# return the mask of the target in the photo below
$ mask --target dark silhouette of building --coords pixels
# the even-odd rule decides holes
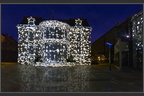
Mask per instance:
[[[2,34],[1,35],[1,62],[17,62],[17,60],[18,54],[17,56],[18,52],[18,45],[17,41],[16,41],[12,38],[13,37],[8,35]]]

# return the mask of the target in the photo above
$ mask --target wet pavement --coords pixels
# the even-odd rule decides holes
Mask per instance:
[[[112,65],[112,70],[109,70],[109,66],[106,65],[108,64],[92,65],[83,66],[85,65],[78,66],[64,67],[35,67],[28,65],[7,64],[2,64],[1,67],[2,67],[1,72],[1,91],[4,92],[142,92],[143,90],[143,76],[141,72],[127,69],[119,71],[114,67]]]

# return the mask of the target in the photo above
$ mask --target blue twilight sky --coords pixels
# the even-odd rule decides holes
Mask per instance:
[[[51,19],[52,17],[52,8],[54,12],[54,18],[56,19],[60,19],[79,18],[86,18],[89,24],[92,28],[91,37],[91,42],[93,42],[103,35],[105,33],[115,26],[117,22],[123,23],[122,22],[124,21],[129,17],[142,10],[143,9],[143,5],[141,4],[2,4],[2,28],[2,33],[11,35],[16,41],[18,37],[18,32],[16,26],[16,25],[20,23],[24,16],[30,16],[41,17],[45,19]]]

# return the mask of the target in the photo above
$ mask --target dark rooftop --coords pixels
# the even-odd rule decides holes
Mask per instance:
[[[40,22],[47,20],[56,20],[69,24],[71,26],[75,26],[75,19],[79,19],[77,18],[63,19],[44,19],[40,17],[32,17],[35,18],[36,21],[35,22],[36,25],[39,25]],[[89,26],[88,21],[87,23],[87,19],[81,18],[80,18],[82,21],[82,26]],[[28,22],[27,18],[31,16],[25,16],[20,23],[21,24],[28,24]]]

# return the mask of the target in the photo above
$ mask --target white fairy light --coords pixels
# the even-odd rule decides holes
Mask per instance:
[[[39,66],[68,66],[75,65],[75,64],[66,62],[66,58],[67,60],[71,55],[74,56],[74,60],[81,65],[90,63],[90,43],[89,39],[91,30],[91,27],[86,27],[82,26],[82,20],[78,19],[75,20],[75,26],[71,26],[66,23],[55,20],[47,20],[42,22],[38,25],[35,25],[35,18],[31,17],[29,17],[28,20],[28,24],[19,24],[17,25],[19,36],[18,47],[19,45],[18,52],[18,62],[22,64],[29,63],[32,65]],[[40,65],[36,65],[33,63],[31,62],[34,62],[36,53],[39,53],[43,60]],[[84,51],[87,50],[89,51]]]

